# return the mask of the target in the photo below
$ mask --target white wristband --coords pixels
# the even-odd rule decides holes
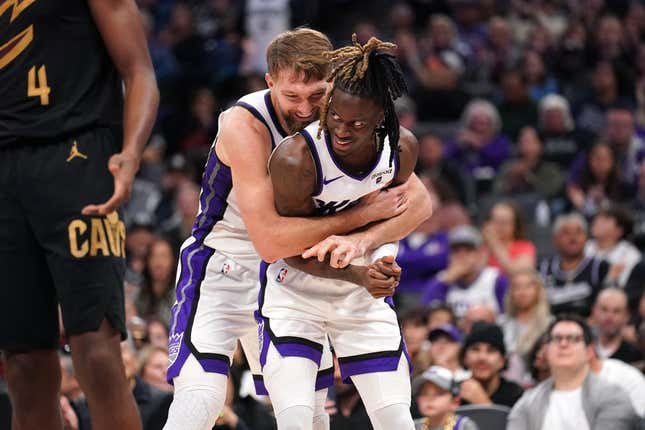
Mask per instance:
[[[373,263],[383,257],[388,256],[392,256],[396,258],[398,251],[399,246],[398,242],[389,242],[391,243],[386,243],[380,246],[373,251],[370,256],[370,262]]]

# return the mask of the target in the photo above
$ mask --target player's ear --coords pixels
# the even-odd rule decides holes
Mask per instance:
[[[275,83],[273,79],[269,73],[265,73],[265,82],[266,82],[269,89],[272,89],[275,84]]]

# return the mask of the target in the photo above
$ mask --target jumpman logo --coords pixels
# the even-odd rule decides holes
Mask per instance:
[[[85,159],[89,158],[84,154],[79,151],[77,146],[77,142],[75,141],[74,141],[71,148],[70,153],[66,161],[69,162],[73,159],[77,157],[84,159]]]

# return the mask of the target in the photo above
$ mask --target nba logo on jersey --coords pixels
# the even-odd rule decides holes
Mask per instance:
[[[281,268],[276,278],[276,281],[280,283],[284,282],[285,279],[288,272],[288,269],[283,267],[284,268]]]
[[[230,265],[227,263],[223,263],[223,264],[220,271],[221,271],[222,274],[228,274],[230,270]]]

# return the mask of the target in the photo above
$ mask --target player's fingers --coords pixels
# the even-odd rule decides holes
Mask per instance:
[[[383,273],[379,270],[376,270],[371,268],[369,269],[368,270],[368,275],[373,278],[381,280],[387,280],[390,276],[387,275]]]
[[[337,246],[337,244],[331,241],[326,241],[322,243],[318,249],[316,254],[317,254],[318,261],[323,262],[325,259],[327,254],[333,251]]]
[[[353,247],[349,246],[347,247],[343,247],[343,251],[338,260],[337,264],[337,268],[343,268],[350,264],[352,260],[358,257],[358,251]]]

